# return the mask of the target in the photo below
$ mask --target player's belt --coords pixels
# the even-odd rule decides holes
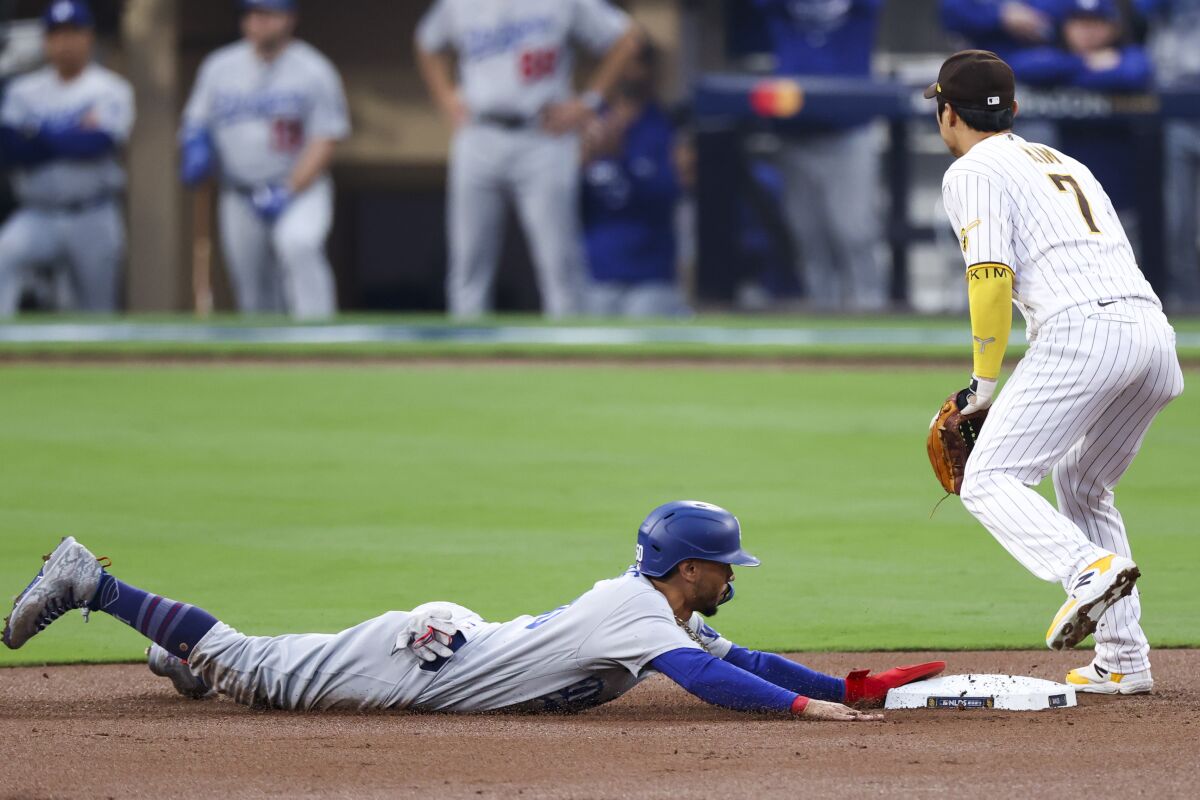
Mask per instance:
[[[538,118],[515,114],[488,113],[475,116],[472,120],[478,124],[510,130],[522,130],[537,126]]]
[[[109,204],[115,199],[115,195],[109,191],[85,200],[63,203],[41,203],[35,202],[22,204],[23,206],[40,211],[55,213],[65,213],[76,214],[88,211]]]

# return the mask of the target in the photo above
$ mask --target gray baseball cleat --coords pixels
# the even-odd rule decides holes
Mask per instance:
[[[146,650],[149,669],[153,674],[170,679],[178,693],[189,698],[199,700],[215,694],[214,690],[206,684],[204,680],[191,672],[186,662],[168,652],[156,644]]]
[[[71,609],[82,609],[86,623],[90,609],[89,604],[96,595],[102,572],[102,564],[91,552],[72,537],[65,537],[54,551],[44,558],[42,568],[34,579],[16,599],[10,616],[6,619],[2,637],[4,644],[14,650],[23,646],[27,641]]]

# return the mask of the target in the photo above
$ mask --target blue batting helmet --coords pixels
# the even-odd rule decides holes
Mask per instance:
[[[736,517],[724,509],[711,504],[695,501],[676,501],[661,506],[652,511],[639,528],[636,555],[636,567],[640,573],[653,577],[662,577],[682,561],[693,558],[740,566],[759,566],[760,560],[741,549],[740,524]]]
[[[297,11],[297,5],[296,0],[240,0],[240,6],[243,13],[254,11],[271,11],[293,13]]]
[[[82,28],[94,28],[94,17],[88,4],[82,0],[54,0],[47,7],[42,17],[43,26],[47,30],[51,30],[61,27],[68,26]]]

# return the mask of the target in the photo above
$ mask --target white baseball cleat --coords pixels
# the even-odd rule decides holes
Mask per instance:
[[[1074,688],[1077,692],[1126,695],[1151,693],[1154,683],[1150,670],[1131,673],[1113,673],[1093,663],[1088,666],[1071,670],[1066,677],[1066,683]]]
[[[193,699],[203,699],[216,693],[202,679],[194,675],[184,661],[169,653],[163,648],[156,644],[146,650],[148,664],[150,671],[157,676],[169,678],[180,695]]]
[[[13,609],[6,621],[2,636],[4,644],[15,650],[71,609],[82,608],[86,622],[90,609],[89,604],[95,597],[102,573],[102,564],[91,552],[72,537],[65,537],[53,552],[43,558],[44,562],[37,576],[15,600]]]
[[[1140,576],[1140,571],[1132,560],[1111,554],[1087,566],[1071,580],[1067,599],[1059,610],[1046,633],[1046,642],[1049,649],[1060,650],[1074,647],[1094,632],[1103,613],[1119,600],[1132,592],[1136,581]]]

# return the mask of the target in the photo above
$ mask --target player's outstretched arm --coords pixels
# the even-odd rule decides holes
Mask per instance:
[[[816,700],[842,703],[846,701],[846,680],[821,673],[776,654],[750,650],[734,644],[724,657],[725,661],[764,680]]]
[[[670,651],[655,658],[648,664],[651,668],[667,676],[690,693],[711,704],[734,710],[752,712],[777,712],[810,719],[850,721],[869,721],[882,720],[882,715],[864,713],[838,704],[812,699],[771,683],[699,649],[685,647]]]
[[[733,644],[724,660],[771,683],[791,690],[816,700],[852,704],[881,705],[890,689],[940,674],[946,665],[943,660],[899,667],[874,675],[865,670],[855,670],[843,679],[821,673],[776,654],[753,651]]]

